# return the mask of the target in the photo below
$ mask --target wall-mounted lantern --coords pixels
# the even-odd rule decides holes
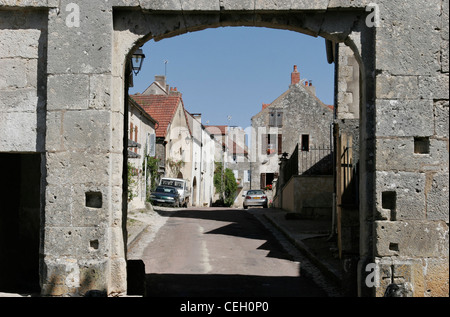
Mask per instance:
[[[132,69],[135,75],[137,75],[140,71],[142,67],[143,62],[145,58],[142,48],[138,48],[133,54],[131,59],[132,63]]]

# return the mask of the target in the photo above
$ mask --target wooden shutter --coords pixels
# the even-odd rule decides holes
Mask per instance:
[[[278,134],[278,155],[281,155],[283,153],[282,150],[282,134]]]
[[[271,127],[275,126],[276,122],[276,113],[274,112],[270,112],[269,115],[269,127]]]
[[[266,173],[261,173],[260,176],[260,187],[261,189],[265,189],[266,185]]]
[[[282,127],[283,125],[283,112],[279,111],[278,113],[277,111],[277,119],[276,121],[277,125],[275,126],[279,127]]]
[[[269,135],[267,134],[262,134],[261,137],[262,138],[261,143],[261,154],[267,154],[267,152],[269,141]]]

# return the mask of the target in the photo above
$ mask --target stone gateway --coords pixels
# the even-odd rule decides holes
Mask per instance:
[[[359,67],[358,86],[359,98],[351,102],[359,108],[359,250],[357,267],[359,296],[383,296],[389,284],[410,285],[410,296],[448,296],[449,150],[449,33],[449,0],[412,1],[354,0],[283,1],[279,0],[117,0],[101,1],[79,0],[0,0],[0,162],[2,190],[0,197],[0,257],[9,259],[0,265],[0,286],[6,288],[25,272],[38,277],[36,281],[42,296],[79,296],[95,290],[114,296],[127,294],[126,224],[126,135],[127,61],[135,50],[151,39],[158,40],[204,29],[229,26],[253,26],[283,29],[324,38],[331,51],[343,46],[351,51]],[[374,287],[365,286],[366,268],[371,262],[378,266]],[[19,247],[29,248],[34,260],[20,259],[15,251]],[[336,80],[336,93],[347,93],[342,74]],[[17,234],[12,245],[9,236]]]

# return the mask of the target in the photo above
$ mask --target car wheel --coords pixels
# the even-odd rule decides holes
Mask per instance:
[[[243,208],[245,209],[249,209],[247,208],[249,207],[244,205]]]
[[[264,204],[263,208],[268,208],[268,205],[266,204]]]

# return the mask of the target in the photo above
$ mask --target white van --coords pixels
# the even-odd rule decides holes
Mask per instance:
[[[189,184],[187,180],[176,178],[167,178],[163,177],[165,178],[161,178],[160,183],[159,185],[164,186],[168,186],[175,187],[177,190],[179,194],[180,198],[180,202],[182,206],[187,207],[189,202],[190,195]]]

